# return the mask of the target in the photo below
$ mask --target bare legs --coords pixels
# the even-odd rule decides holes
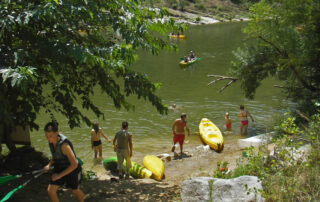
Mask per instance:
[[[84,202],[84,196],[83,192],[79,189],[74,189],[73,191],[72,189],[72,194],[76,197],[79,202]]]
[[[245,125],[241,124],[240,125],[240,135],[247,135],[247,132],[248,124]]]
[[[52,185],[50,183],[47,189],[48,194],[51,202],[59,202],[59,200],[57,194],[58,193],[56,193],[59,188],[60,187],[56,185]],[[72,189],[72,194],[76,197],[79,202],[84,202],[84,196],[83,192],[79,189],[74,189],[73,191]]]
[[[100,146],[94,146],[93,150],[94,148],[94,158],[97,158],[99,152],[99,157],[102,158],[102,144],[98,145]]]
[[[49,184],[48,188],[47,189],[48,194],[51,202],[57,202],[59,201],[58,197],[56,193],[59,187],[60,186],[54,185]]]
[[[179,144],[180,146],[180,154],[182,158],[183,152],[183,145]],[[175,142],[172,147],[171,152],[175,152]]]

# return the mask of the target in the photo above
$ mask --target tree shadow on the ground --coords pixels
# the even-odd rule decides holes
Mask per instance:
[[[121,180],[118,182],[111,182],[111,180],[99,180],[97,179],[89,181],[82,181],[80,188],[85,193],[85,202],[120,201],[175,201],[179,200],[180,187],[176,185],[170,185],[165,182],[160,182],[150,179],[134,179]],[[9,201],[33,202],[36,201],[50,201],[46,191],[50,178],[51,174],[45,174],[40,177],[32,181],[25,187],[19,190],[12,195]],[[0,186],[0,199],[7,193],[27,180],[26,178],[20,178],[22,179],[13,180],[13,183]],[[77,202],[76,198],[72,195],[71,190],[59,189],[58,194],[60,201]]]

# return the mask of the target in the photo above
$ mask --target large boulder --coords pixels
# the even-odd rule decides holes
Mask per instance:
[[[240,202],[256,202],[264,201],[259,191],[263,189],[261,183],[256,176],[241,176],[241,177],[230,179],[221,179],[210,177],[203,177],[191,178],[182,182],[181,187],[181,200],[185,202],[202,201],[227,202],[231,202],[235,201]]]

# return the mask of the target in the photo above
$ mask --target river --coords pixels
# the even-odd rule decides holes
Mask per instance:
[[[136,105],[134,113],[115,109],[111,100],[104,95],[100,95],[99,89],[93,101],[100,107],[105,114],[105,120],[95,118],[93,114],[88,112],[88,116],[94,121],[99,121],[100,125],[107,136],[112,139],[115,133],[120,129],[122,121],[127,120],[129,124],[129,129],[133,134],[134,155],[132,159],[140,163],[144,155],[162,152],[169,152],[172,140],[171,127],[174,120],[179,117],[182,112],[186,113],[188,122],[192,135],[186,139],[186,145],[190,147],[202,144],[196,132],[201,118],[206,117],[213,121],[223,132],[224,128],[224,114],[228,111],[233,122],[233,128],[234,134],[226,137],[225,141],[234,141],[239,138],[243,138],[238,133],[240,123],[237,117],[239,109],[239,104],[244,104],[255,118],[255,123],[249,123],[249,136],[270,131],[270,126],[278,113],[282,113],[280,105],[285,102],[280,90],[273,87],[277,81],[271,79],[263,82],[258,89],[254,100],[246,100],[240,89],[240,85],[236,83],[221,93],[216,92],[227,82],[223,81],[211,86],[206,85],[212,80],[206,76],[210,74],[225,75],[228,71],[231,60],[235,58],[231,52],[244,43],[245,36],[240,31],[245,25],[245,22],[221,23],[210,25],[190,26],[186,33],[186,40],[177,40],[179,52],[161,52],[157,57],[147,53],[141,52],[138,59],[133,68],[148,75],[152,81],[163,83],[158,93],[162,98],[164,103],[170,105],[175,104],[181,109],[174,111],[169,111],[169,115],[160,115],[151,104],[143,100],[138,100],[133,97],[128,99]],[[72,141],[78,156],[85,162],[84,167],[90,169],[101,167],[93,158],[90,141],[90,128],[83,124],[81,128],[70,130],[64,117],[58,116],[60,131]],[[49,119],[48,114],[42,113],[36,118],[41,130],[31,132],[32,145],[37,149],[49,155],[49,149],[42,128]],[[179,58],[187,54],[191,50],[203,59],[188,68],[179,68]],[[102,139],[103,143],[103,157],[114,156],[111,143],[106,144],[106,140]]]

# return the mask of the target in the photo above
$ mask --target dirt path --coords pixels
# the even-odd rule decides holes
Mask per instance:
[[[217,161],[228,161],[230,170],[236,166],[236,161],[241,153],[240,149],[238,147],[236,138],[225,138],[225,146],[222,153],[217,153],[211,150],[204,150],[202,145],[188,145],[185,151],[193,156],[170,161],[165,163],[165,172],[166,178],[161,182],[150,179],[135,179],[123,180],[119,182],[111,182],[110,178],[113,177],[110,173],[105,171],[98,173],[98,179],[90,181],[83,181],[81,184],[81,188],[85,194],[86,201],[98,202],[103,201],[180,201],[180,186],[181,182],[190,177],[205,176],[212,175],[213,171],[216,167]],[[11,201],[21,201],[25,202],[44,201],[49,201],[46,191],[47,186],[50,178],[50,174],[45,174],[33,181],[24,188],[18,191],[12,196]],[[28,179],[23,178],[21,179],[14,180],[6,186],[0,186],[0,199],[13,188],[25,182]],[[59,197],[62,202],[66,201],[69,202],[76,201],[72,195],[70,190],[63,190],[59,190]]]

